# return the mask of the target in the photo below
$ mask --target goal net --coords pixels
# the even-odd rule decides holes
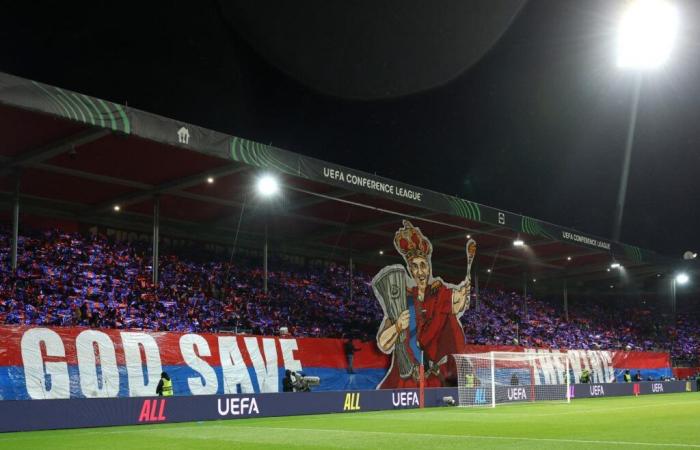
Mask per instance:
[[[458,354],[454,355],[458,370],[458,382],[459,406],[494,406],[505,403],[561,400],[570,402],[569,387],[570,373],[567,353],[550,353],[546,354],[511,352],[491,352],[478,354]]]

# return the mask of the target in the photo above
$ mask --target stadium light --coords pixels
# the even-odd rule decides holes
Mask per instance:
[[[695,252],[690,251],[686,251],[685,253],[684,251],[683,258],[685,260],[691,260],[696,259],[698,254]]]
[[[523,247],[525,245],[524,241],[520,239],[517,239],[513,241],[513,245],[516,247]]]
[[[674,45],[679,25],[679,20],[677,8],[667,0],[633,0],[623,14],[620,22],[617,37],[617,64],[619,68],[640,70],[653,69],[660,67],[668,60]]]
[[[471,237],[470,233],[469,235],[468,233],[466,236],[467,239],[470,239]]]
[[[612,269],[617,269],[621,268],[621,267],[620,263],[615,262],[610,265],[611,270]]]
[[[264,175],[258,179],[257,184],[257,189],[260,194],[265,197],[270,197],[276,194],[279,190],[279,185],[277,179],[271,175]]]
[[[210,176],[211,177],[208,177],[206,181],[207,181],[208,184],[213,184],[214,182],[214,178]]]
[[[115,205],[114,204],[113,209],[115,212],[119,212],[120,210],[121,209],[119,205]]]
[[[572,259],[572,257],[571,256],[567,256],[567,261],[571,261]]]
[[[682,272],[682,273],[677,274],[675,278],[675,282],[680,285],[683,285],[689,282],[689,278],[688,274]]]
[[[383,255],[384,253],[384,251],[383,250],[379,250],[379,255]]]
[[[491,273],[493,271],[490,269],[491,268],[487,269],[487,273]]]

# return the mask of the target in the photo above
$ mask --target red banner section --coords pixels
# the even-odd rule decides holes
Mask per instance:
[[[203,341],[208,347],[208,354],[198,353],[198,357],[215,367],[221,365],[220,357],[221,351],[220,345],[235,341],[240,351],[243,361],[248,365],[252,364],[251,351],[257,356],[262,352],[275,350],[279,356],[288,353],[288,357],[304,361],[304,366],[319,367],[344,368],[348,364],[343,347],[346,341],[338,339],[267,337],[209,333],[193,334],[128,330],[104,329],[94,329],[79,327],[51,328],[0,326],[0,366],[22,366],[23,342],[25,348],[35,342],[40,343],[43,359],[47,362],[61,361],[71,365],[77,364],[80,345],[93,340],[93,346],[99,347],[98,342],[102,342],[115,351],[116,361],[119,366],[125,364],[125,345],[128,349],[133,346],[147,348],[154,343],[160,354],[161,364],[165,366],[176,366],[186,364],[182,350],[200,347]],[[379,351],[373,342],[352,341],[355,348],[354,368],[386,368],[388,364],[388,357]],[[283,360],[278,357],[277,362],[279,367],[283,367]],[[30,330],[34,330],[28,336],[26,332]]]
[[[676,379],[680,380],[690,378],[695,378],[700,372],[700,367],[678,367],[673,369],[673,375]]]

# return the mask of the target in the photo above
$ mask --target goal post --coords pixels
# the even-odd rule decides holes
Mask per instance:
[[[459,406],[490,406],[494,408],[497,404],[542,401],[561,401],[570,402],[570,384],[571,374],[567,353],[490,352],[475,354],[458,354],[454,355],[458,371],[458,386]]]

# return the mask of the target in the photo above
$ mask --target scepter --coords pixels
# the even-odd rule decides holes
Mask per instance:
[[[474,260],[476,252],[477,245],[474,239],[469,239],[466,244],[467,258],[467,274],[465,280],[471,281],[471,272],[472,264]]]

